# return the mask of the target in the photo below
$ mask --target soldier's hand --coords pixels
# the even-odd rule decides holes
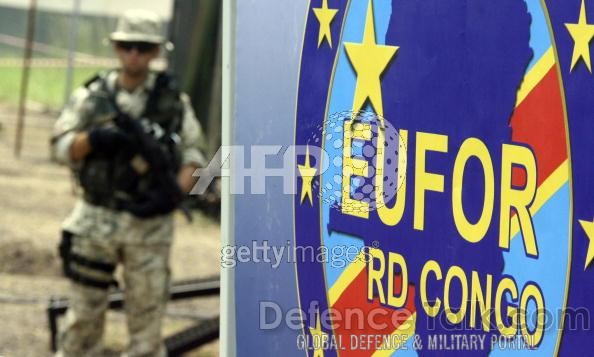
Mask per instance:
[[[89,142],[93,151],[97,153],[100,153],[108,155],[112,155],[133,144],[131,138],[127,134],[117,127],[98,127],[100,128],[95,128],[89,131]]]
[[[114,121],[117,127],[125,133],[128,133],[137,140],[138,150],[143,157],[150,165],[152,170],[159,171],[167,170],[171,160],[168,155],[163,149],[159,141],[150,134],[146,132],[140,120],[131,118],[125,114],[121,114],[114,119]]]

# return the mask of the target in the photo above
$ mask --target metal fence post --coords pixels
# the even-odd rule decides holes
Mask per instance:
[[[22,145],[22,141],[24,122],[26,107],[26,99],[27,95],[31,61],[33,41],[35,29],[35,23],[37,0],[30,0],[30,5],[28,13],[26,40],[23,62],[23,70],[21,80],[19,104],[16,129],[16,133],[14,153],[17,158],[20,157]]]

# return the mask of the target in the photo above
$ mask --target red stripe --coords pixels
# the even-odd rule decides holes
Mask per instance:
[[[566,138],[562,99],[555,65],[547,73],[541,81],[528,95],[514,112],[511,119],[512,133],[512,141],[529,144],[536,156],[538,174],[537,187],[562,163],[567,159]],[[516,168],[513,173],[513,184],[522,187],[525,183],[525,171]]]
[[[342,348],[339,352],[341,356],[371,356],[375,351],[375,342],[368,346],[361,346],[356,350],[353,341],[362,341],[355,339],[359,336],[378,335],[389,335],[415,312],[414,300],[415,296],[415,285],[409,285],[407,300],[405,305],[398,314],[394,314],[396,310],[381,305],[377,297],[371,302],[367,300],[367,269],[363,269],[345,290],[333,307],[341,316],[340,322],[335,318],[334,332],[342,342]],[[395,295],[401,291],[401,276],[397,274],[394,278]],[[347,310],[357,310],[361,311],[349,318]],[[372,310],[377,311],[373,320],[369,321]]]

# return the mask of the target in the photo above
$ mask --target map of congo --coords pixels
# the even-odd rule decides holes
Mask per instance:
[[[295,145],[306,148],[296,156],[294,209],[295,245],[298,249],[296,276],[300,306],[303,325],[299,344],[308,356],[505,355],[581,355],[594,351],[594,341],[588,328],[594,305],[594,187],[594,139],[594,80],[589,46],[594,35],[594,1],[584,0],[311,0],[306,18],[298,86]],[[306,248],[324,252],[324,259],[312,261]]]

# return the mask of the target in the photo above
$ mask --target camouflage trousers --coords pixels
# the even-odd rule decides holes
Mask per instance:
[[[125,297],[124,304],[129,335],[129,344],[126,356],[165,356],[166,352],[161,340],[161,324],[167,299],[170,279],[169,264],[170,247],[173,233],[173,224],[171,215],[143,220],[137,219],[126,213],[111,211],[79,202],[73,213],[64,225],[64,229],[72,233],[71,252],[77,256],[109,266],[120,264],[123,268],[123,278]],[[100,356],[104,355],[102,342],[105,322],[105,315],[108,305],[108,289],[73,281],[70,296],[71,304],[61,325],[59,338],[60,344],[59,356]],[[70,263],[71,270],[94,281],[108,282],[113,279],[113,273],[80,264],[75,261]]]

